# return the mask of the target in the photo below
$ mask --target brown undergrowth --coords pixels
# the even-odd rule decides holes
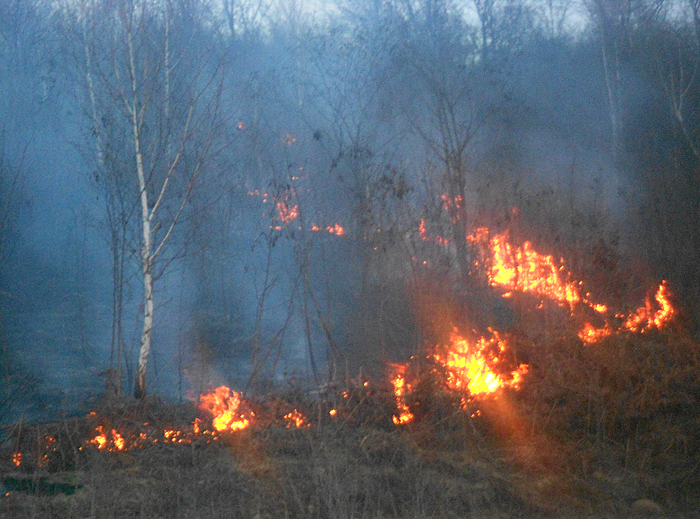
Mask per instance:
[[[415,517],[629,517],[632,504],[643,497],[661,504],[667,516],[693,517],[694,489],[698,456],[691,429],[692,416],[681,419],[672,413],[677,401],[669,397],[643,422],[617,408],[607,411],[603,429],[590,429],[584,410],[574,399],[576,392],[547,394],[547,376],[519,391],[509,390],[465,405],[432,374],[411,395],[408,404],[417,410],[415,422],[397,428],[390,419],[396,410],[392,386],[372,383],[360,377],[311,395],[299,391],[279,392],[248,403],[256,419],[248,429],[217,435],[193,435],[190,424],[199,413],[193,404],[173,405],[155,397],[138,402],[111,401],[86,416],[42,424],[17,424],[5,429],[0,471],[6,494],[0,501],[0,517],[267,517],[340,518]],[[114,428],[126,438],[145,433],[150,438],[123,450],[102,448],[91,442],[98,426]],[[294,409],[306,418],[299,428],[283,418]],[[167,441],[169,430],[180,430],[182,442]],[[17,450],[23,453],[19,467],[12,460]],[[590,377],[599,388],[602,379]]]

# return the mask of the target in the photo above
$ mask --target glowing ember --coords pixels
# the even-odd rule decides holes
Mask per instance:
[[[603,328],[597,328],[589,323],[585,323],[584,327],[578,334],[579,338],[585,343],[590,344],[597,342],[611,335],[612,335],[613,331],[608,324]]]
[[[297,218],[298,216],[298,205],[291,206],[286,201],[281,201],[276,204],[279,215],[279,220],[282,222],[287,223]]]
[[[337,410],[335,409],[331,409],[329,412],[329,413],[331,417],[335,417],[337,414]]]
[[[192,440],[185,432],[178,430],[165,429],[164,432],[164,442],[174,444],[191,444]]]
[[[406,365],[393,365],[398,372],[392,380],[397,406],[399,412],[398,416],[394,415],[392,418],[394,424],[399,425],[404,425],[412,421],[414,417],[405,401],[406,392],[411,390],[411,386],[405,382],[405,373]]]
[[[434,237],[429,236],[428,232],[427,232],[424,219],[421,219],[419,226],[419,233],[422,240],[427,241],[434,242],[441,246],[446,246],[450,243],[450,239],[446,239],[441,236],[437,235]]]
[[[345,232],[343,228],[343,227],[336,223],[332,226],[327,226],[327,230],[330,234],[334,234],[338,236],[342,236]]]
[[[18,467],[21,465],[22,459],[22,453],[20,452],[15,452],[12,458],[12,462]]]
[[[205,394],[200,396],[200,401],[199,408],[212,414],[214,417],[212,424],[215,429],[220,432],[227,431],[235,431],[247,428],[250,424],[250,420],[240,413],[239,408],[241,403],[240,394],[232,390],[226,386],[220,386],[211,393]]]
[[[285,415],[284,418],[287,422],[286,428],[290,428],[294,426],[300,428],[305,426],[310,427],[310,423],[305,425],[306,419],[298,410],[294,409],[295,410]]]
[[[499,356],[505,352],[507,344],[494,330],[492,339],[481,337],[472,345],[455,330],[450,337],[451,344],[444,355],[436,353],[433,358],[447,369],[447,386],[455,390],[467,390],[472,396],[492,393],[502,387],[512,387],[517,389],[520,382],[529,369],[528,365],[522,364],[507,377],[497,373],[491,369],[500,361]]]
[[[319,226],[314,224],[311,227],[311,231],[316,232],[322,231],[324,230],[331,234],[333,234],[337,236],[341,236],[345,234],[345,229],[340,225],[336,223],[336,224],[323,228]]]
[[[463,203],[463,199],[460,195],[453,198],[446,194],[442,194],[441,197],[445,211],[451,216],[452,222],[455,225],[459,218],[457,211],[462,207]]]

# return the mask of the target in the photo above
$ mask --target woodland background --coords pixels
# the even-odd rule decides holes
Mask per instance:
[[[314,6],[293,0],[6,0],[0,3],[0,316],[2,421],[9,424],[22,413],[39,420],[76,412],[79,404],[105,392],[133,393],[144,315],[143,209],[150,215],[154,311],[147,388],[177,401],[220,382],[253,394],[271,382],[300,378],[316,385],[360,371],[380,375],[383,361],[405,360],[431,338],[432,323],[449,319],[466,297],[479,325],[513,325],[518,317],[502,302],[469,289],[467,254],[421,238],[421,220],[429,235],[461,242],[474,226],[486,226],[566,261],[566,266],[601,302],[635,305],[664,278],[670,284],[683,326],[696,338],[700,319],[700,3],[696,0],[392,0],[336,1]],[[443,196],[465,200],[457,214],[446,209]],[[685,353],[668,352],[677,362]]]

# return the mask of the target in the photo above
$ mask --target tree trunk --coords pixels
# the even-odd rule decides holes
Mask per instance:
[[[140,193],[142,233],[141,254],[141,263],[144,285],[144,307],[143,324],[140,349],[135,382],[135,398],[143,398],[146,394],[146,381],[147,365],[150,352],[153,321],[153,284],[152,267],[153,257],[151,253],[152,248],[151,219],[152,215],[149,210],[148,195],[143,160],[143,153],[141,145],[141,116],[144,112],[143,107],[139,107],[137,84],[132,35],[129,31],[128,36],[129,63],[132,83],[131,118],[137,171]]]
[[[141,192],[141,207],[142,227],[143,231],[141,253],[141,262],[144,284],[144,308],[143,325],[139,357],[136,376],[135,391],[136,398],[143,398],[146,393],[146,372],[151,343],[153,320],[153,283],[152,270],[150,217],[148,205],[148,197],[145,180],[136,113],[135,108],[133,112],[134,128],[134,136],[136,152],[138,181]]]

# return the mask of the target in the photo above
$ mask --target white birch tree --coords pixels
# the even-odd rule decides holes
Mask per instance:
[[[201,12],[196,2],[125,0],[110,2],[87,0],[82,4],[83,32],[85,41],[86,91],[98,165],[104,162],[109,138],[116,124],[128,138],[131,172],[122,172],[112,168],[103,168],[104,174],[131,177],[130,204],[119,206],[119,211],[132,211],[137,217],[121,214],[121,221],[138,227],[138,254],[143,285],[142,314],[143,319],[135,383],[135,395],[142,398],[146,393],[147,366],[151,351],[154,322],[154,288],[156,280],[183,250],[183,242],[178,242],[176,229],[186,220],[190,201],[205,163],[210,156],[218,129],[221,83],[219,65],[201,57],[213,57],[214,52],[201,46],[207,40],[202,33]]]

